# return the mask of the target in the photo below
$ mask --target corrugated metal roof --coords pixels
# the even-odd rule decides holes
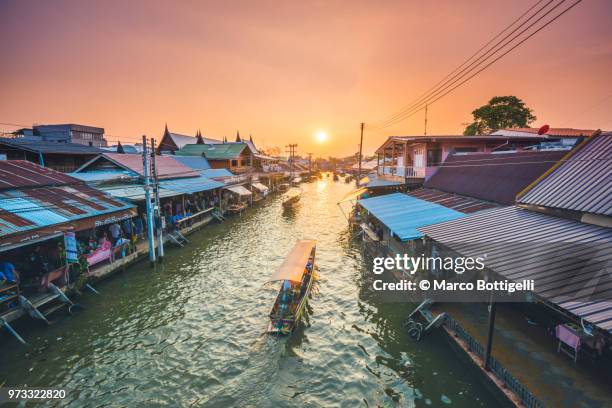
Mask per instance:
[[[513,204],[517,194],[529,185],[561,159],[568,152],[562,151],[523,151],[513,153],[453,155],[449,156],[439,167],[432,177],[424,183],[424,187],[462,195],[503,204]]]
[[[402,183],[397,181],[386,180],[384,179],[375,178],[370,180],[363,184],[363,185],[369,187],[367,188],[386,187],[397,186],[402,185]]]
[[[173,158],[191,169],[200,171],[203,170],[207,170],[211,168],[206,158],[199,156],[182,156],[174,156]]]
[[[518,203],[577,211],[612,216],[612,132],[605,132],[590,139],[557,168],[518,199]]]
[[[187,194],[192,194],[198,192],[210,190],[223,187],[224,183],[200,176],[200,177],[186,179],[174,180],[169,180],[160,182],[160,188]]]
[[[134,202],[145,200],[145,194],[144,185],[138,184],[126,184],[122,185],[103,186],[99,187],[100,190],[115,197]],[[184,193],[168,189],[160,189],[159,194],[161,198],[176,196],[183,194]]]
[[[79,181],[65,174],[48,168],[44,168],[36,164],[22,160],[5,160],[0,162],[0,190],[26,187],[43,186],[62,185],[74,183],[78,183]]]
[[[234,175],[232,172],[227,169],[223,168],[224,169],[210,169],[201,171],[200,174],[205,177],[213,179],[214,178],[233,177]]]
[[[104,153],[104,150],[82,144],[74,143],[67,143],[44,141],[21,140],[17,139],[0,138],[0,145],[5,145],[14,148],[21,149],[37,153],[41,153],[45,154],[49,153],[58,154],[70,154],[95,155]]]
[[[465,218],[419,228],[422,233],[464,256],[487,254],[486,266],[498,274],[510,280],[534,279],[536,294],[579,317],[583,318],[605,330],[612,331],[612,309],[610,305],[612,277],[610,271],[612,260],[612,229],[551,216],[516,207],[504,207],[470,215]],[[580,301],[588,296],[592,301]]]
[[[450,208],[463,213],[471,213],[497,207],[497,205],[489,202],[459,195],[454,194],[431,189],[420,189],[409,192],[408,194],[414,197]]]
[[[359,200],[359,204],[375,217],[389,228],[400,240],[404,241],[418,238],[424,235],[416,228],[444,221],[453,220],[466,216],[461,213],[437,204],[432,203],[401,193],[394,193],[392,194]]]
[[[80,167],[76,172],[85,172],[89,169],[94,168],[94,165],[101,160],[107,160],[124,169],[136,173],[141,176],[144,176],[143,171],[143,160],[141,154],[132,154],[104,153]],[[166,179],[186,177],[195,177],[200,176],[198,172],[184,165],[178,161],[172,156],[156,156],[156,166],[159,179]]]
[[[34,232],[42,228],[112,213],[133,208],[130,204],[112,198],[76,180],[76,183],[57,187],[37,187],[20,190],[4,190],[0,192],[0,241],[4,244],[11,241],[13,235],[28,232]]]
[[[138,177],[138,175],[130,171],[124,170],[119,170],[117,171],[94,171],[90,172],[70,173],[68,174],[71,176],[82,181],[89,182],[99,182],[117,180],[124,178]]]

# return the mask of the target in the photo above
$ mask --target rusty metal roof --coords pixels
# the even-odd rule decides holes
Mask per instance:
[[[518,199],[519,203],[524,204],[556,208],[612,216],[612,132],[605,132],[593,137],[577,148],[577,150],[553,171]]]
[[[81,172],[86,171],[91,168],[93,164],[102,160],[107,160],[119,167],[136,173],[141,176],[144,176],[143,171],[143,162],[142,155],[136,154],[104,153],[87,162],[76,171]],[[178,161],[172,156],[158,155],[156,159],[157,172],[160,179],[165,179],[189,177],[196,177],[200,175],[198,171],[186,166]]]
[[[568,151],[522,151],[507,153],[492,153],[457,155],[451,155],[440,166],[431,178],[425,182],[424,187],[503,204],[514,204],[515,196],[561,159]]]
[[[65,174],[48,168],[44,168],[31,162],[23,160],[6,160],[0,162],[0,190],[28,187],[43,186],[52,186],[72,184],[80,181]]]

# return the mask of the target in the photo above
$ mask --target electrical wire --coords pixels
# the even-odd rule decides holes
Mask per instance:
[[[508,45],[520,35],[533,28],[533,25],[522,31],[510,41],[505,43],[504,45],[475,66],[440,89],[423,101],[417,104],[413,107],[391,121],[387,121],[381,128],[385,128],[406,119],[423,110],[426,106],[434,103],[464,84],[489,67],[532,37],[580,3],[583,0],[578,0],[546,22],[541,26],[504,52],[492,61],[466,78],[464,77],[472,72],[485,61]],[[538,22],[565,1],[564,0],[535,21]],[[440,91],[448,90],[440,95]]]

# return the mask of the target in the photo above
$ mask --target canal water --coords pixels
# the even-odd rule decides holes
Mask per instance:
[[[355,186],[327,178],[302,185],[304,192],[299,208],[284,213],[277,195],[222,224],[214,224],[190,236],[191,243],[183,249],[168,249],[164,263],[152,269],[144,261],[97,285],[100,295],[86,294],[78,300],[87,308],[70,317],[61,317],[49,327],[29,323],[19,327],[30,346],[24,347],[4,334],[0,340],[3,350],[0,354],[0,384],[66,388],[68,400],[56,405],[80,407],[123,406],[203,406],[210,407],[253,406],[439,407],[484,407],[498,406],[467,365],[461,362],[441,336],[434,334],[416,343],[406,335],[400,324],[414,305],[381,303],[369,288],[371,273],[356,241],[351,240],[345,217],[336,202]],[[309,306],[307,319],[288,339],[264,335],[267,317],[278,288],[265,282],[298,238],[316,239],[320,281]]]

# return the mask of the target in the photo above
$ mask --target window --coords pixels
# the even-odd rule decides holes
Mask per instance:
[[[231,160],[231,166],[233,167],[238,166],[238,161],[236,160]]]
[[[440,164],[441,160],[441,150],[438,148],[435,148],[431,149],[427,149],[427,166],[437,166]]]

